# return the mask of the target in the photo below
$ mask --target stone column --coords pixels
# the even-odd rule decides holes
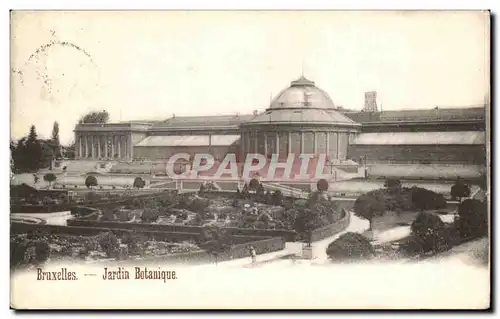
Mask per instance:
[[[277,156],[279,159],[280,154],[279,135],[279,131],[277,131],[276,134],[276,143],[275,147]]]
[[[85,158],[88,158],[89,151],[88,142],[88,135],[84,135],[83,141],[85,144]]]
[[[96,136],[97,140],[97,157],[98,159],[101,158],[101,136],[99,135]]]
[[[258,131],[255,131],[254,134],[255,139],[254,140],[255,154],[258,154],[259,152],[259,148],[258,144],[259,140],[259,136]]]
[[[120,160],[122,156],[121,155],[121,146],[122,136],[120,135],[117,136],[118,144],[118,157]]]
[[[112,159],[116,158],[114,157],[115,153],[115,136],[113,135],[111,135],[111,157]]]
[[[129,145],[128,143],[129,150],[130,160],[133,160],[134,156],[133,158],[133,142],[132,135],[129,135]]]
[[[267,141],[267,132],[264,132],[264,149],[266,157],[267,157],[268,152]]]
[[[337,131],[336,137],[337,135],[337,151],[336,158],[339,159],[340,159],[339,154],[340,156],[340,134],[342,133],[338,132]]]
[[[78,147],[78,153],[76,157],[78,159],[82,158],[82,136],[79,132],[79,134],[77,134],[77,139],[78,143],[77,141]]]
[[[288,153],[289,155],[292,151],[292,143],[291,134],[293,133],[289,132],[288,133]]]
[[[301,131],[300,136],[301,139],[300,144],[300,151],[302,155],[304,152],[304,132]]]
[[[313,153],[316,155],[318,151],[317,148],[317,133],[315,132],[313,132]]]
[[[329,148],[330,144],[329,136],[330,136],[329,132],[325,132],[326,136],[326,153],[328,158],[330,158]]]

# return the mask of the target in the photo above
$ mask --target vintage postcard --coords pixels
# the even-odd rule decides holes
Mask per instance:
[[[11,309],[475,309],[482,310],[490,308],[490,11],[11,11],[10,232]]]

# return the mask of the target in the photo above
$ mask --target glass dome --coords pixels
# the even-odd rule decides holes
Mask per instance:
[[[291,108],[311,108],[334,109],[335,105],[327,93],[321,89],[315,86],[314,82],[309,80],[303,76],[298,79],[291,82],[290,86],[279,93],[270,105],[270,109]]]

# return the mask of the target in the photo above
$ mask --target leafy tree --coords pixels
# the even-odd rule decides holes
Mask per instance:
[[[438,194],[432,191],[422,188],[414,187],[410,189],[411,193],[411,198],[413,206],[417,209],[422,211],[425,210],[438,209],[442,209],[446,208],[447,204],[445,199],[442,194]]]
[[[446,250],[450,245],[449,238],[445,235],[447,232],[445,225],[438,215],[427,212],[420,212],[411,225],[411,234],[419,241],[424,252],[436,252]]]
[[[146,183],[144,179],[141,177],[137,177],[134,179],[133,186],[133,187],[139,189],[144,188]]]
[[[98,182],[96,177],[94,175],[90,175],[86,177],[85,182],[86,187],[89,188],[98,186]]]
[[[96,123],[107,123],[109,120],[109,113],[105,110],[104,110],[100,112],[91,112],[85,115],[79,120],[79,124]]]
[[[487,204],[483,202],[473,199],[467,199],[460,204],[458,208],[458,215],[455,224],[460,235],[460,237],[466,239],[479,237],[488,235],[488,221]]]
[[[258,179],[254,178],[252,178],[249,183],[248,187],[248,191],[249,190],[257,192],[259,189],[259,187],[261,184]]]
[[[26,156],[26,168],[32,171],[39,169],[42,156],[42,149],[40,141],[38,140],[38,136],[36,132],[36,129],[34,125],[32,125],[27,139],[26,140],[24,152],[23,156]]]
[[[351,232],[347,232],[328,245],[326,252],[329,258],[335,261],[349,261],[363,259],[370,259],[374,257],[375,252],[373,247],[368,239],[360,234]]]
[[[381,201],[374,197],[367,194],[363,194],[356,199],[353,209],[356,216],[358,216],[368,220],[370,224],[369,225],[369,229],[372,230],[372,223],[374,217],[382,215],[385,211],[385,204]]]
[[[57,177],[55,174],[51,173],[46,173],[48,174],[45,174],[43,178],[44,180],[45,181],[49,183],[49,187],[53,186],[52,185],[52,182],[56,181]]]
[[[283,204],[283,200],[284,198],[282,192],[279,190],[277,190],[273,192],[272,197],[272,204],[278,206],[284,205]]]
[[[460,199],[465,197],[469,197],[471,192],[470,187],[470,186],[465,183],[460,177],[458,177],[455,183],[451,188],[451,195],[452,199],[456,200],[457,198]]]
[[[329,182],[324,179],[320,179],[317,183],[317,190],[321,192],[325,192],[327,191],[329,187]]]
[[[398,179],[390,178],[385,180],[384,186],[392,192],[396,192],[401,190],[402,186],[401,181]]]
[[[56,158],[61,158],[62,156],[60,140],[59,135],[59,124],[56,120],[56,122],[54,122],[52,131],[51,140],[51,145],[53,149],[53,153]]]

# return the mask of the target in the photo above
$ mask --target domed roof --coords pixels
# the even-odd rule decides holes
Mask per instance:
[[[327,93],[321,89],[315,86],[314,82],[309,80],[302,75],[299,79],[292,81],[289,87],[281,91],[271,103],[270,105],[270,109],[290,108],[311,108],[334,109],[335,105]]]

